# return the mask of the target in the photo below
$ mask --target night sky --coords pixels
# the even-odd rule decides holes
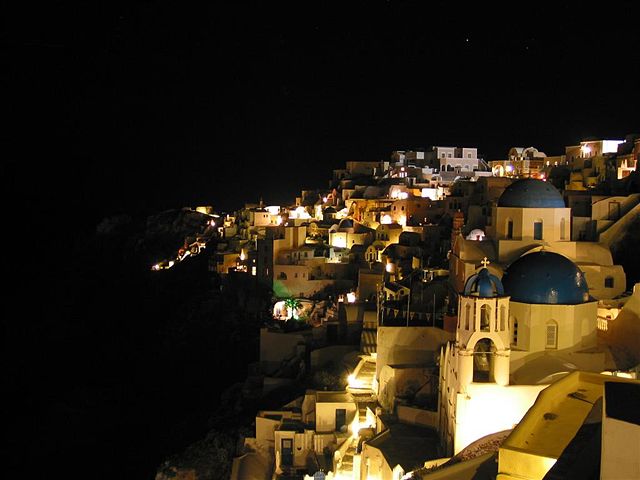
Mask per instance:
[[[146,431],[119,433],[118,427],[135,423],[138,393],[142,412],[153,402],[119,378],[152,385],[119,351],[145,359],[146,351],[137,352],[144,337],[126,333],[140,324],[125,302],[141,302],[138,290],[125,288],[137,280],[113,267],[93,266],[100,245],[90,245],[92,232],[103,217],[123,213],[142,215],[184,206],[211,205],[218,210],[236,210],[245,202],[290,203],[302,188],[327,187],[332,171],[350,160],[386,160],[394,149],[427,148],[433,145],[476,146],[486,160],[504,157],[511,146],[534,146],[550,155],[564,153],[564,146],[589,137],[618,138],[640,130],[640,35],[638,2],[601,2],[597,8],[553,2],[513,2],[511,6],[456,2],[270,2],[260,6],[242,2],[172,3],[114,1],[106,2],[9,2],[0,9],[0,57],[5,127],[0,129],[4,152],[0,157],[5,205],[3,275],[9,282],[2,322],[2,363],[10,369],[8,384],[25,393],[6,395],[16,404],[7,410],[17,425],[11,438],[20,454],[59,457],[55,443],[58,427],[64,435],[59,447],[78,461],[76,447],[85,440],[67,420],[91,412],[90,421],[78,420],[80,432],[94,424],[111,432],[104,444],[126,444],[136,456]],[[122,406],[105,396],[76,393],[77,378],[107,386],[114,398],[124,397]],[[88,462],[116,469],[109,448],[94,449],[87,441]],[[81,409],[67,410],[66,398],[71,406],[88,399]],[[31,465],[14,455],[13,463],[25,468]],[[152,455],[144,461],[156,466]],[[99,434],[86,435],[97,442]]]
[[[301,3],[261,7],[240,2],[211,2],[207,6],[122,2],[35,5],[21,2],[20,10],[5,13],[3,41],[18,61],[10,63],[11,95],[19,133],[28,135],[10,164],[21,172],[25,153],[40,157],[45,165],[36,172],[26,168],[33,191],[78,205],[91,201],[99,215],[132,209],[156,209],[208,203],[219,209],[232,209],[262,196],[267,203],[289,202],[302,187],[325,187],[333,169],[342,167],[347,160],[386,160],[392,150],[445,145],[477,146],[486,159],[502,158],[511,146],[534,146],[550,154],[563,154],[563,147],[589,136],[618,138],[638,130],[640,51],[637,2],[607,2],[591,8],[540,2],[514,2],[518,6],[489,7],[487,3],[411,2]],[[60,189],[50,187],[53,178],[61,180]]]

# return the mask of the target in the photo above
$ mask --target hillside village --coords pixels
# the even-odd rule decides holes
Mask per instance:
[[[247,436],[233,463],[231,479],[331,479],[378,480],[468,478],[530,479],[559,478],[637,478],[640,474],[640,421],[636,407],[640,399],[640,275],[627,250],[629,239],[640,225],[639,135],[629,135],[623,140],[586,140],[566,148],[563,155],[549,156],[534,147],[511,147],[503,160],[483,160],[476,148],[435,146],[425,150],[393,151],[387,161],[351,161],[334,173],[326,189],[303,190],[291,205],[267,205],[259,198],[233,213],[217,212],[214,207],[196,207],[203,219],[200,233],[186,239],[175,255],[150,267],[159,274],[194,255],[208,255],[209,270],[221,277],[248,276],[273,290],[273,316],[260,329],[260,361],[251,367],[244,387],[256,399],[329,367],[343,370],[342,385],[310,389],[276,409],[257,413],[253,436]]]

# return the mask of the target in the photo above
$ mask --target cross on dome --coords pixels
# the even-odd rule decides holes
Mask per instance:
[[[486,256],[485,256],[481,262],[480,262],[483,266],[485,269],[489,263],[490,265],[490,262]]]

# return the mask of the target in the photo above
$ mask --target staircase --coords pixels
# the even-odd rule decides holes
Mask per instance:
[[[371,395],[375,393],[373,390],[373,383],[376,371],[376,361],[372,357],[363,355],[351,378],[346,390],[355,395]]]

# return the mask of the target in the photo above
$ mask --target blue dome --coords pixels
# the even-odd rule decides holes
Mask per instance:
[[[489,271],[486,267],[481,269],[478,273],[469,277],[465,284],[464,291],[464,295],[472,295],[476,293],[480,297],[492,297],[504,295],[504,288],[499,278],[489,272]]]
[[[551,183],[540,180],[527,178],[516,181],[507,187],[498,200],[498,207],[538,208],[565,208],[564,200],[559,192]]]
[[[517,260],[508,267],[502,279],[506,294],[511,296],[511,301],[533,304],[580,304],[589,300],[588,288],[584,274],[571,260],[559,254],[545,251],[540,251],[525,255]]]

